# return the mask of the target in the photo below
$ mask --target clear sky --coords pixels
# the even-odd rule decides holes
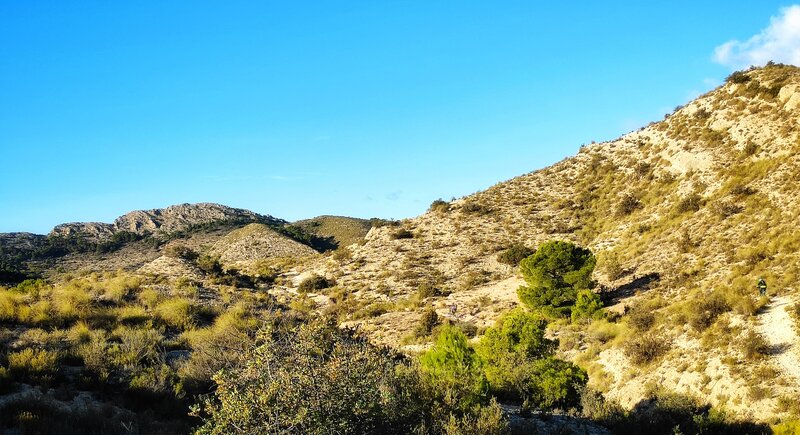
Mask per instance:
[[[763,38],[772,21],[794,30],[796,21],[782,19],[789,4],[770,1],[671,1],[667,2],[421,1],[311,2],[97,1],[63,2],[0,0],[0,231],[48,232],[55,224],[70,221],[109,221],[130,210],[155,208],[183,202],[216,202],[292,220],[323,214],[401,218],[421,214],[434,199],[458,197],[555,162],[576,152],[582,143],[611,139],[652,121],[720,83],[739,64],[754,58]]]

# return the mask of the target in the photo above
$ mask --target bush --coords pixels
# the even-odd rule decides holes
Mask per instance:
[[[205,273],[215,277],[223,275],[223,269],[218,257],[207,255],[203,255],[198,257],[196,261],[196,266]]]
[[[636,365],[643,365],[651,363],[663,355],[669,350],[670,346],[665,339],[653,333],[633,337],[624,345],[624,354]]]
[[[298,292],[302,293],[306,293],[315,292],[331,287],[334,283],[323,276],[315,274],[301,281],[298,287]]]
[[[735,71],[726,78],[726,82],[736,84],[743,84],[748,82],[752,79],[749,76],[746,71]]]
[[[198,320],[197,315],[199,310],[190,299],[182,298],[175,298],[162,302],[155,307],[155,313],[166,325],[183,330],[190,329],[196,326]]]
[[[405,228],[401,228],[391,234],[391,238],[394,240],[403,239],[410,239],[414,237],[413,233]]]
[[[627,317],[628,321],[628,325],[632,327],[636,331],[641,333],[649,330],[655,323],[655,315],[652,311],[642,308],[635,308]]]
[[[577,293],[576,301],[571,313],[571,321],[576,322],[588,319],[598,319],[603,318],[604,312],[602,311],[603,305],[599,295],[590,290],[582,290]]]
[[[570,310],[576,299],[578,291],[588,289],[592,287],[591,275],[596,263],[594,255],[588,250],[568,242],[558,241],[551,241],[540,246],[535,253],[521,262],[520,268],[527,285],[518,288],[518,295],[521,301],[532,309],[541,311],[546,314],[560,316],[569,314]]]
[[[484,404],[488,401],[488,383],[483,370],[483,365],[480,359],[469,345],[466,337],[461,331],[454,327],[446,324],[442,327],[434,347],[420,357],[420,361],[425,381],[431,386],[436,397],[446,407],[457,411],[462,414],[468,413],[474,406]]]
[[[417,290],[417,294],[420,301],[432,297],[440,296],[441,293],[438,288],[431,283],[426,282],[419,285]]]
[[[183,245],[175,244],[171,244],[164,249],[164,254],[169,257],[183,259],[189,261],[193,261],[199,259],[199,254],[195,251]]]
[[[485,215],[491,213],[491,209],[484,205],[476,201],[471,200],[463,203],[461,207],[462,213],[470,214]]]
[[[720,315],[732,309],[721,294],[717,293],[713,293],[699,300],[692,301],[690,305],[689,323],[695,330],[702,331],[708,328],[716,319]]]
[[[418,337],[424,337],[430,335],[433,330],[439,323],[439,319],[438,315],[434,309],[431,307],[424,311],[420,318],[416,328],[413,334]]]
[[[497,262],[515,267],[519,266],[521,261],[535,253],[533,249],[527,247],[520,243],[514,243],[512,246],[497,255]]]
[[[696,193],[692,193],[680,199],[676,206],[676,209],[678,213],[694,212],[699,211],[703,204],[703,200],[701,196]]]
[[[484,361],[486,376],[493,392],[503,398],[523,402],[527,406],[542,408],[550,408],[556,406],[569,406],[577,403],[580,388],[586,383],[587,377],[584,371],[568,362],[558,360],[552,357],[556,346],[555,342],[544,337],[547,322],[539,316],[518,309],[510,312],[498,320],[496,325],[487,330],[478,347],[478,354]]]
[[[8,355],[8,370],[14,377],[31,381],[49,383],[58,371],[58,363],[59,357],[58,353],[41,349],[27,348],[21,351],[13,352]]]
[[[205,399],[202,406],[193,408],[196,414],[202,413],[207,416],[198,434],[234,433],[304,433],[311,434],[412,433],[425,427],[425,413],[430,405],[423,394],[420,381],[411,364],[400,356],[374,346],[350,330],[340,329],[333,321],[317,320],[286,332],[262,335],[260,345],[248,351],[242,369],[221,372],[215,377],[216,387],[214,399]]]
[[[437,199],[432,202],[429,209],[430,211],[438,213],[447,213],[450,209],[450,204],[442,199]]]
[[[770,349],[769,345],[762,335],[750,330],[742,339],[742,351],[746,359],[751,360],[759,359],[769,354],[770,353]]]
[[[629,215],[641,207],[641,203],[638,198],[630,194],[625,194],[620,201],[617,208],[617,215],[621,216],[625,216]]]

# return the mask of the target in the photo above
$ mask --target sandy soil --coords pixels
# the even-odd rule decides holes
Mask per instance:
[[[765,338],[774,351],[775,363],[785,376],[793,381],[796,385],[800,385],[800,340],[794,327],[794,322],[787,310],[794,301],[788,296],[775,297],[760,316],[759,331]]]

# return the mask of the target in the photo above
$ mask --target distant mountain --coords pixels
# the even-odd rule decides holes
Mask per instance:
[[[51,231],[50,235],[58,237],[69,237],[82,236],[95,241],[101,241],[110,238],[114,233],[124,231],[141,235],[156,234],[166,234],[186,230],[194,226],[224,221],[249,222],[261,222],[276,225],[283,225],[285,221],[269,216],[261,215],[248,210],[234,208],[212,203],[199,203],[174,205],[161,209],[132,211],[117,218],[112,224],[102,223],[69,223],[58,225]]]

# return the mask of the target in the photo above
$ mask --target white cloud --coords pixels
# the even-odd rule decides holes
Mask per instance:
[[[743,42],[736,40],[729,41],[715,48],[713,57],[714,61],[732,68],[738,69],[754,65],[759,66],[771,61],[796,65],[800,66],[800,5],[794,5],[781,9],[779,16],[771,18],[770,25],[758,34]]]

